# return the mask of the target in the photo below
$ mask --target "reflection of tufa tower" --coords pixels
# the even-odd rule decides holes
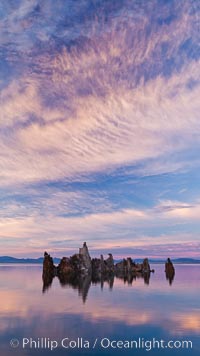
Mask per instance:
[[[82,258],[85,271],[86,272],[91,272],[92,267],[91,258],[89,254],[88,248],[86,244],[86,242],[84,242],[83,247],[79,249],[79,254]]]
[[[175,274],[175,269],[171,260],[169,259],[171,258],[168,258],[165,264],[165,268],[166,278],[169,282],[170,286],[172,284]]]

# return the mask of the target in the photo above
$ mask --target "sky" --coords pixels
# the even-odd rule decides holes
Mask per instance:
[[[200,0],[194,0],[28,0],[1,0],[0,9],[0,254],[18,257],[40,257],[45,249],[54,256],[60,257],[74,254],[86,240],[92,256],[111,252],[116,257],[200,257],[200,50]]]

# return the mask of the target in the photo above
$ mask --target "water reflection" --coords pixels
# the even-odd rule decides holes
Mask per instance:
[[[52,339],[58,339],[66,337],[75,339],[79,336],[92,341],[94,336],[101,338],[106,337],[114,339],[131,339],[135,337],[173,339],[186,339],[193,340],[194,346],[193,350],[179,350],[173,353],[176,354],[195,356],[199,354],[200,348],[199,338],[200,334],[200,304],[199,300],[200,290],[200,266],[181,265],[176,267],[176,278],[171,287],[165,277],[165,269],[163,265],[155,265],[155,274],[151,274],[149,285],[145,283],[144,276],[139,275],[135,276],[126,275],[108,276],[102,280],[97,276],[71,281],[63,279],[61,282],[57,277],[52,280],[45,279],[44,286],[46,293],[41,294],[41,282],[42,266],[0,266],[0,296],[1,300],[0,311],[0,351],[3,356],[23,356],[46,355],[45,350],[41,352],[34,350],[11,350],[9,343],[11,338],[33,337],[35,339],[46,336]],[[66,351],[59,350],[52,354],[57,356],[66,355]],[[118,355],[117,351],[113,353],[106,351],[106,355]],[[167,354],[156,351],[152,354],[159,355]],[[75,354],[84,354],[82,350],[78,350]],[[91,356],[98,354],[98,349],[95,353],[91,351]],[[129,355],[127,350],[124,355]],[[87,299],[86,303],[81,302]],[[167,355],[172,354],[168,351]],[[68,355],[73,354],[69,351]]]
[[[166,278],[169,282],[169,286],[170,284],[171,286],[174,279],[175,273],[175,269],[171,260],[169,259],[171,258],[168,258],[165,264],[165,270]]]
[[[51,274],[44,274],[44,272],[42,276],[43,282],[43,288],[42,290],[44,294],[51,286],[54,278],[55,277]]]
[[[108,284],[110,290],[113,290],[114,282],[115,278],[122,280],[125,284],[132,285],[134,280],[135,281],[138,279],[143,279],[145,284],[149,285],[150,278],[151,272],[143,273],[126,273],[120,272],[108,274],[100,274],[94,273],[83,275],[79,274],[75,275],[70,275],[72,274],[67,275],[61,274],[57,275],[53,275],[49,273],[43,273],[42,277],[43,281],[43,286],[42,290],[44,294],[51,286],[54,278],[58,278],[61,286],[64,287],[68,286],[78,291],[79,296],[81,296],[84,304],[86,302],[89,290],[92,285],[96,285],[100,284],[102,290],[104,287],[104,283]]]
[[[73,278],[69,278],[66,276],[60,275],[59,277],[59,281],[62,287],[70,286],[71,287],[74,289],[78,290],[78,294],[82,297],[83,303],[85,303],[91,284],[91,277],[90,275],[82,276],[77,276]]]
[[[168,280],[169,284],[169,285],[173,285],[172,284],[174,280],[175,275],[175,271],[167,271],[165,272],[166,274],[166,280]]]

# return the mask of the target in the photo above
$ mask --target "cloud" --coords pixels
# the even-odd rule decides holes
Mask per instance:
[[[136,247],[143,253],[143,246],[154,239],[155,246],[161,246],[171,236],[174,245],[182,240],[188,244],[192,235],[190,221],[198,224],[199,202],[179,202],[169,194],[165,195],[166,200],[159,202],[149,189],[139,189],[128,180],[132,175],[138,179],[151,175],[176,174],[198,170],[200,165],[198,153],[200,147],[199,130],[199,99],[200,73],[199,32],[196,9],[193,1],[188,0],[182,4],[175,2],[144,1],[140,2],[125,0],[118,3],[110,1],[103,5],[101,1],[91,6],[91,1],[80,1],[78,8],[73,1],[41,4],[33,0],[28,2],[24,0],[15,5],[2,3],[2,16],[0,20],[3,77],[1,81],[0,146],[0,187],[3,197],[1,201],[1,240],[9,247],[16,240],[16,253],[22,253],[25,239],[31,252],[41,250],[46,245],[54,248],[56,241],[69,241],[69,249],[79,246],[83,239],[91,241],[91,246],[97,249],[110,247],[114,236],[118,245],[127,250]],[[105,178],[116,179],[114,188],[109,188]],[[121,173],[126,184],[120,187],[117,180]],[[79,186],[85,182],[89,183],[86,189]],[[160,175],[160,190],[163,190],[162,179]],[[186,231],[183,235],[183,226],[187,223]],[[149,194],[152,198],[151,203],[147,202]],[[65,187],[76,182],[77,186]],[[66,247],[60,245],[60,251]],[[160,229],[165,231],[164,237]]]
[[[10,137],[4,136],[1,145],[2,184],[14,180],[18,182],[32,182],[42,180],[60,179],[65,177],[72,178],[73,176],[106,170],[112,170],[123,165],[132,164],[145,160],[169,155],[177,151],[184,150],[199,144],[199,139],[196,133],[199,128],[198,105],[198,87],[191,91],[186,86],[189,77],[195,73],[199,75],[195,62],[189,68],[169,79],[158,78],[147,83],[144,87],[131,90],[116,89],[107,94],[105,98],[90,96],[86,98],[76,98],[76,114],[67,118],[64,114],[64,109],[52,109],[41,106],[41,98],[36,95],[37,91],[34,85],[26,89],[24,93],[16,94],[15,90],[3,104],[1,116],[15,122],[16,114],[20,119],[15,124],[16,129],[10,132]],[[35,115],[40,120],[30,120],[30,115]]]
[[[200,205],[199,201],[193,204],[185,203],[187,202],[169,201],[162,201],[160,205],[159,205],[155,208],[158,212],[163,213],[166,218],[185,219],[189,219],[193,221],[198,221],[200,212]]]
[[[188,11],[188,3],[177,9],[177,18],[154,25],[150,15],[141,7],[141,16],[136,15],[128,1],[132,17],[125,17],[126,13],[121,8],[118,19],[110,17],[110,27],[98,32],[99,20],[94,21],[89,37],[81,46],[81,40],[71,48],[64,46],[61,51],[54,50],[53,53],[36,51],[31,63],[27,66],[29,59],[25,56],[24,73],[2,90],[2,98],[0,127],[2,140],[1,145],[1,184],[24,183],[36,182],[41,180],[74,179],[78,176],[88,175],[93,172],[112,171],[118,167],[142,163],[145,174],[160,171],[160,160],[168,159],[167,172],[179,169],[186,164],[174,161],[170,167],[169,155],[200,146],[199,138],[196,133],[199,129],[199,81],[192,87],[187,84],[199,77],[200,67],[197,59],[185,62],[188,53],[182,53],[183,62],[179,69],[174,66],[174,71],[167,76],[162,65],[166,60],[179,55],[180,47],[189,34],[193,36],[194,44],[197,39],[191,16]],[[27,17],[36,4],[22,5],[16,18]],[[164,55],[162,55],[161,48],[167,43]],[[150,35],[147,30],[150,24],[152,29]],[[159,72],[155,72],[155,59]],[[153,159],[151,168],[147,162]],[[158,20],[162,12],[159,7]],[[149,6],[153,12],[153,2]],[[165,6],[166,16],[169,9]]]
[[[186,203],[166,201],[168,202],[162,202],[154,207],[143,209],[125,209],[113,211],[111,206],[109,212],[86,213],[82,215],[78,214],[73,216],[68,215],[64,216],[60,209],[60,199],[58,195],[58,199],[53,208],[46,205],[46,212],[42,214],[34,208],[34,213],[16,217],[14,211],[14,216],[7,218],[3,217],[0,221],[1,230],[0,237],[2,241],[2,250],[5,255],[8,252],[18,255],[41,255],[44,250],[48,249],[48,251],[60,256],[75,253],[85,240],[87,243],[93,255],[106,254],[111,251],[116,258],[131,255],[135,258],[148,256],[151,257],[165,257],[168,255],[175,257],[182,256],[198,256],[197,249],[199,248],[198,235],[190,231],[190,224],[198,223],[199,209],[199,205],[190,205]],[[185,225],[189,219],[189,226]],[[23,245],[26,240],[26,247]],[[75,198],[75,207],[77,203]]]

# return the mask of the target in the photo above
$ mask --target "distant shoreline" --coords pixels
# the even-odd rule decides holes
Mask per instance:
[[[0,264],[30,264],[39,265],[43,264],[43,257],[38,258],[36,259],[26,258],[22,258],[20,259],[8,256],[3,256],[1,257],[0,258]],[[195,259],[191,258],[178,258],[176,259],[172,259],[173,263],[176,264],[200,264],[200,260]],[[160,260],[162,259],[154,259],[156,260],[150,258],[149,261],[150,264],[164,264],[166,261],[166,259]],[[54,258],[54,262],[58,265],[61,259],[59,258]],[[143,260],[142,259],[136,258],[134,261],[138,263],[139,263]],[[117,262],[118,262],[122,260],[123,259],[118,259],[114,261]]]

